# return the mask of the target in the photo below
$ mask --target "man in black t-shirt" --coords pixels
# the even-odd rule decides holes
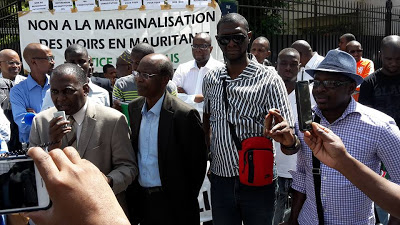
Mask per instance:
[[[365,78],[364,82],[361,84],[359,102],[383,112],[394,118],[398,126],[400,125],[400,36],[392,35],[384,38],[381,43],[381,52],[382,68]]]

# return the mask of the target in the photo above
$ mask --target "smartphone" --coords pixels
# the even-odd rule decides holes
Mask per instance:
[[[311,130],[312,116],[311,103],[309,87],[309,82],[307,81],[297,81],[295,86],[296,102],[297,107],[298,119],[299,130],[302,131]]]
[[[62,116],[64,121],[67,120],[66,116],[65,111],[58,111],[53,113],[53,117],[56,118]],[[64,127],[67,127],[67,124],[65,124]]]
[[[10,213],[31,211],[48,209],[51,205],[50,199],[46,189],[45,184],[36,167],[33,160],[26,156],[11,156],[9,157],[0,159],[0,183],[1,187],[0,192],[0,214],[6,214]]]

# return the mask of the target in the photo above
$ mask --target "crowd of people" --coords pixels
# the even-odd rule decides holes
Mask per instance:
[[[298,40],[280,51],[276,63],[269,62],[271,43],[264,37],[253,38],[247,20],[239,14],[231,13],[222,17],[217,25],[217,43],[224,56],[224,63],[212,58],[213,43],[209,33],[198,33],[193,37],[192,48],[193,60],[180,64],[175,71],[170,60],[147,43],[139,43],[131,50],[126,50],[118,57],[115,67],[109,63],[103,67],[104,78],[93,76],[93,64],[86,48],[77,44],[70,45],[65,51],[63,59],[55,59],[49,47],[33,42],[23,49],[23,56],[31,71],[27,77],[21,75],[21,61],[19,55],[11,49],[0,50],[0,98],[1,102],[0,140],[4,142],[0,150],[12,152],[27,146],[32,147],[28,153],[34,160],[44,180],[53,205],[49,210],[24,214],[38,224],[107,224],[176,225],[200,224],[198,194],[206,176],[211,182],[211,196],[212,220],[203,224],[227,225],[294,224],[374,224],[377,220],[384,224],[400,224],[400,191],[400,168],[396,165],[400,158],[400,112],[400,36],[392,35],[382,39],[380,55],[383,67],[374,71],[374,62],[363,57],[363,45],[350,33],[341,35],[337,49],[332,49],[323,57],[313,50],[307,40]],[[296,81],[309,81],[310,97],[313,113],[312,130],[302,131],[297,121]],[[260,170],[261,164],[268,164],[271,173]],[[64,111],[67,117],[54,116],[57,111]],[[390,175],[392,183],[376,174]],[[51,143],[44,151],[38,146],[44,143]],[[32,122],[27,122],[27,115],[34,114]],[[66,62],[54,68],[56,60]],[[272,159],[267,161],[268,151],[272,152]],[[207,160],[211,165],[207,171]]]

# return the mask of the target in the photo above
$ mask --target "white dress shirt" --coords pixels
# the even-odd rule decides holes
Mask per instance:
[[[80,138],[80,133],[81,135],[83,121],[85,117],[88,105],[88,98],[85,104],[78,112],[73,115],[71,116],[73,116],[76,123],[76,147],[78,147],[78,145]],[[70,117],[68,116],[70,115],[66,115],[66,118]]]
[[[302,66],[297,76],[297,81],[307,81],[311,79],[314,79],[304,70],[311,69],[315,69],[324,59],[324,57],[319,55],[317,52],[316,53],[315,51],[313,56],[303,68]]]
[[[95,103],[101,105],[110,106],[109,95],[108,91],[91,82],[90,78],[88,83],[89,87],[88,100],[93,103]],[[51,93],[50,95],[51,86],[50,88],[46,93],[45,97],[44,97],[41,111],[43,111],[54,106],[54,104],[51,98]]]
[[[199,113],[202,118],[203,106],[203,102],[198,103],[194,102],[195,96],[198,94],[202,94],[202,86],[204,75],[211,70],[216,68],[225,66],[225,64],[212,58],[211,55],[209,59],[204,67],[198,68],[197,63],[193,60],[179,65],[177,69],[174,74],[172,81],[177,85],[175,86],[181,87],[185,90],[186,94],[184,93],[178,93],[178,98],[195,108]]]

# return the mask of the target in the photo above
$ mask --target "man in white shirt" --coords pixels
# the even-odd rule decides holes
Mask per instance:
[[[278,187],[277,204],[275,210],[273,224],[277,225],[283,221],[289,192],[292,182],[292,176],[288,171],[295,171],[296,169],[297,154],[289,155],[282,153],[280,143],[275,141],[273,143],[276,154],[275,158],[276,162],[278,178]],[[298,73],[300,70],[300,64],[301,58],[299,52],[293,48],[285,48],[278,54],[277,67],[277,71],[284,82],[287,90],[289,100],[295,121],[297,119],[297,110],[295,88]],[[310,92],[310,97],[312,105],[315,105],[315,101]],[[291,208],[290,204],[287,208]]]
[[[310,69],[315,69],[325,57],[321,56],[316,52],[314,52],[308,42],[304,40],[297,40],[290,46],[295,49],[300,53],[300,57],[301,69],[298,74],[297,77],[297,81],[301,81],[313,79],[305,70]]]
[[[172,80],[178,88],[178,97],[182,99],[182,100],[196,108],[202,116],[203,100],[204,98],[202,92],[202,88],[203,78],[206,73],[212,69],[224,66],[224,64],[212,58],[211,53],[213,49],[211,42],[211,38],[209,34],[205,33],[199,33],[193,38],[192,53],[194,60],[179,65],[175,72]]]
[[[7,143],[10,139],[11,133],[10,127],[10,123],[4,113],[2,108],[0,106],[0,153],[6,151],[8,151]]]
[[[0,51],[0,78],[3,78],[8,79],[12,81],[14,86],[15,85],[17,84],[21,81],[26,79],[27,78],[19,74],[21,71],[21,61],[19,56],[18,53],[11,49],[4,49]]]
[[[73,44],[67,48],[64,54],[66,63],[73,63],[78,65],[84,70],[89,78],[90,68],[89,56],[86,48],[78,44]],[[89,88],[88,97],[89,101],[101,105],[110,106],[109,94],[108,91],[100,87],[92,82],[91,79],[88,79],[88,84]],[[50,91],[47,91],[43,103],[41,111],[42,111],[54,106],[53,102],[51,99]]]

